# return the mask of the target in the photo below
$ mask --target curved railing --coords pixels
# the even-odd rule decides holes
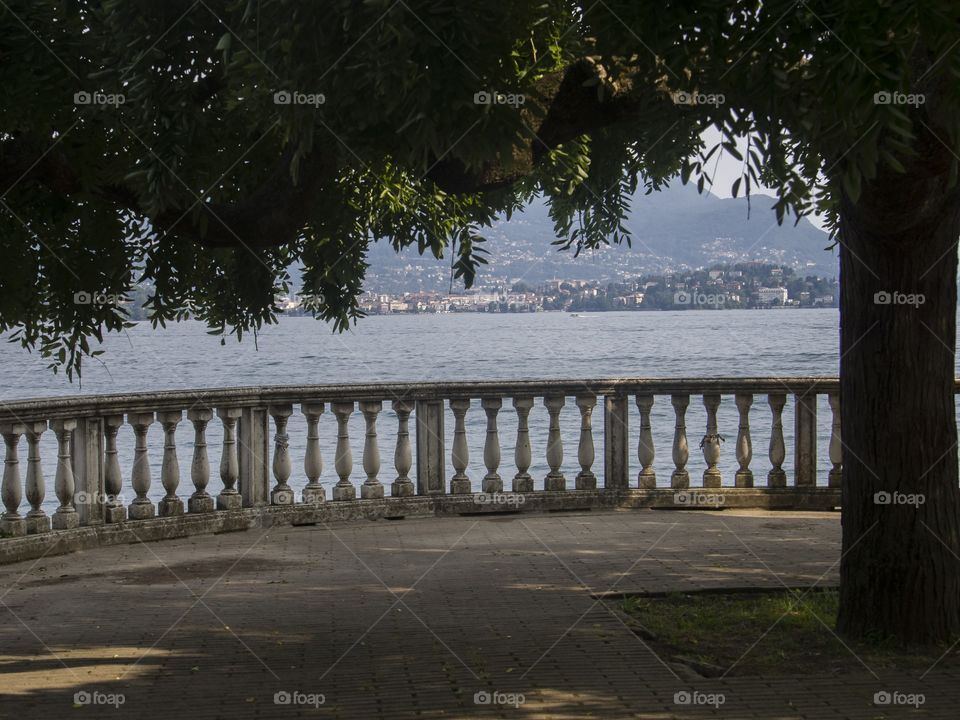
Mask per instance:
[[[0,562],[102,544],[244,528],[260,523],[303,523],[363,517],[396,517],[419,514],[578,509],[601,506],[830,508],[839,504],[841,453],[838,380],[821,377],[768,378],[530,380],[518,381],[253,387],[24,400],[0,406],[0,428],[6,444],[0,524]],[[393,451],[392,481],[382,479],[381,442],[386,436]],[[754,468],[754,436],[760,434],[766,442],[768,465]],[[656,453],[668,443],[672,468],[665,473]],[[692,471],[690,440],[702,456],[703,472]],[[354,468],[354,440],[363,434],[360,468]],[[783,417],[788,406],[793,416],[793,432],[784,434]],[[162,432],[162,450],[150,440],[154,422]],[[828,446],[827,463],[818,460],[818,441]],[[602,426],[594,430],[593,412],[602,407]],[[471,455],[483,457],[483,470],[470,467]],[[512,448],[512,460],[503,465],[502,446]],[[333,474],[322,462],[332,448]],[[219,483],[211,468],[211,454],[219,463]],[[183,474],[179,464],[189,453],[190,469]],[[54,466],[52,496],[45,477]],[[21,445],[26,447],[26,472],[22,474]],[[574,463],[565,454],[565,447],[575,446]],[[694,410],[696,432],[687,435]],[[184,474],[193,488],[183,493]],[[193,434],[180,431],[185,418]],[[763,404],[763,422],[754,420]],[[792,449],[792,466],[783,467]],[[703,402],[691,407],[691,395]]]

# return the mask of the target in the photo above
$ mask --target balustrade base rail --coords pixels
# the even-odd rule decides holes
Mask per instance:
[[[809,510],[821,511],[836,509],[840,504],[840,489],[827,487],[751,488],[721,487],[678,490],[668,488],[510,493],[417,496],[290,505],[274,505],[92,525],[9,538],[0,543],[0,565],[111,545],[165,540],[197,535],[287,526],[317,525],[365,520],[397,519],[437,516],[480,516],[493,514],[632,509],[644,509],[720,511],[726,509]]]

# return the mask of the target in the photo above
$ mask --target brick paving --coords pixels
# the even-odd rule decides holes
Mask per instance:
[[[105,548],[0,567],[0,717],[193,718],[622,718],[816,718],[957,717],[960,689],[956,671],[937,669],[924,676],[866,670],[845,676],[747,677],[708,680],[676,675],[595,593],[756,586],[836,585],[840,537],[837,514],[751,511],[697,512],[637,510],[403,520],[271,528]],[[881,689],[926,695],[920,709],[874,706],[873,695]],[[724,695],[722,706],[676,704],[677,692]],[[76,692],[99,702],[75,705]],[[291,704],[276,704],[276,693],[289,693]]]

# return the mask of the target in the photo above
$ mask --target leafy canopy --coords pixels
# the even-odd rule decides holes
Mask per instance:
[[[882,174],[904,172],[916,160],[922,128],[938,140],[953,183],[957,169],[960,8],[954,2],[842,1],[695,2],[600,0],[596,3],[420,0],[231,0],[221,3],[186,0],[6,0],[0,8],[0,72],[5,95],[0,122],[0,329],[72,373],[93,350],[89,341],[128,323],[121,299],[140,281],[152,287],[147,307],[154,324],[195,316],[217,333],[245,333],[277,319],[276,295],[287,290],[289,266],[300,262],[315,315],[342,330],[362,315],[357,304],[371,241],[454,258],[456,272],[469,286],[483,257],[483,227],[544,194],[562,247],[579,249],[629,241],[623,222],[635,189],[656,190],[676,174],[704,189],[724,152],[743,162],[734,195],[765,185],[775,189],[777,219],[820,211],[836,229],[841,197],[856,203],[861,186]],[[721,144],[707,148],[700,136],[709,126],[720,130]]]

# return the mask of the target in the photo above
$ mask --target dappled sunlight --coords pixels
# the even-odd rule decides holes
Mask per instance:
[[[51,648],[52,654],[24,657],[5,654],[0,656],[0,672],[3,678],[3,693],[14,695],[26,695],[42,691],[70,691],[100,683],[104,684],[123,680],[132,682],[153,676],[157,671],[157,666],[176,658],[193,657],[191,653],[173,651],[147,647],[140,648],[120,646],[88,646],[68,648]]]

